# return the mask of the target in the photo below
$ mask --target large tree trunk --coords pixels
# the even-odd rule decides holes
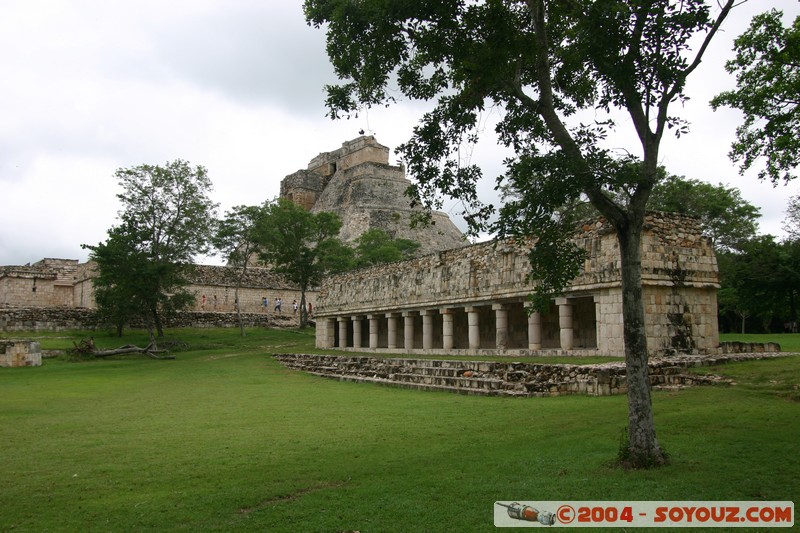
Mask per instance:
[[[299,325],[300,329],[306,328],[308,321],[305,292],[305,287],[302,287],[301,290],[300,313],[300,321]]]
[[[156,331],[159,338],[164,337],[163,324],[161,318],[159,315],[157,307],[153,307],[151,311],[152,311],[152,316]]]
[[[641,270],[641,244],[642,222],[635,222],[616,229],[620,247],[623,314],[623,333],[626,363],[628,410],[628,442],[627,453],[621,453],[622,459],[631,466],[637,468],[655,466],[665,463],[667,459],[659,446],[655,429],[648,372],[648,356]]]

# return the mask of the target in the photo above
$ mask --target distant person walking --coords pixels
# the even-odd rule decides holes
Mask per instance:
[[[280,314],[281,314],[282,300],[281,298],[277,298],[276,301],[274,311]]]

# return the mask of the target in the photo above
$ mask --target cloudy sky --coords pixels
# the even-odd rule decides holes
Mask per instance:
[[[406,140],[423,108],[418,104],[402,104],[390,109],[374,109],[353,120],[332,121],[325,116],[323,84],[336,81],[324,51],[324,33],[305,25],[300,0],[2,0],[0,10],[0,265],[24,264],[48,257],[87,259],[81,245],[105,241],[107,229],[116,223],[118,186],[113,171],[141,164],[161,164],[179,158],[206,167],[214,184],[213,199],[220,204],[221,212],[236,205],[253,205],[278,196],[280,179],[305,166],[317,153],[334,150],[363,129],[391,148]],[[755,180],[754,173],[741,177],[726,156],[740,115],[732,110],[711,111],[707,102],[718,92],[732,87],[733,81],[723,70],[724,61],[731,57],[732,39],[745,30],[752,15],[774,6],[784,10],[787,20],[800,14],[800,3],[793,0],[752,0],[735,10],[687,89],[691,97],[681,115],[691,121],[691,134],[678,140],[667,139],[662,148],[662,162],[671,173],[738,187],[748,200],[762,209],[761,232],[779,235],[787,199],[800,191],[800,183],[777,188]],[[503,154],[489,139],[467,156],[492,178],[500,172]],[[623,121],[618,141],[619,147],[633,146]],[[446,207],[457,215],[461,207],[451,201]],[[489,110],[483,118],[488,126],[494,118]],[[494,180],[488,180],[484,190],[490,191]]]

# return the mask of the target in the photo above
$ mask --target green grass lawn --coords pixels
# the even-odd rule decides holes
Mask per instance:
[[[799,500],[800,465],[798,453],[800,357],[723,365],[712,370],[733,377],[738,385],[653,393],[659,441],[673,457],[670,466],[648,471],[623,471],[612,466],[627,412],[625,397],[490,398],[417,391],[319,378],[283,368],[268,355],[274,352],[313,351],[313,332],[253,330],[243,340],[236,330],[171,330],[168,337],[187,343],[173,360],[159,361],[136,355],[76,363],[50,358],[39,368],[0,369],[0,531],[361,531],[493,531],[493,503],[504,500]],[[37,336],[45,349],[66,348],[82,336],[75,332],[3,336]],[[96,334],[95,342],[102,347],[147,343],[144,336],[132,334],[121,339]]]

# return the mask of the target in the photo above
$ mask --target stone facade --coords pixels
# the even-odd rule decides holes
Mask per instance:
[[[546,352],[620,355],[623,351],[623,338],[618,244],[612,228],[602,220],[583,225],[575,237],[576,243],[588,251],[583,270],[562,297],[552,302],[549,313],[527,313],[525,303],[535,284],[527,279],[529,268],[526,249],[509,241],[477,244],[427,255],[413,260],[370,268],[331,277],[321,287],[317,311],[317,346],[413,353],[421,349],[429,353],[470,354],[486,351],[506,353],[542,353]],[[716,291],[719,287],[716,260],[710,241],[702,236],[698,220],[674,214],[654,213],[647,216],[642,241],[642,273],[648,347],[652,354],[695,353],[715,352],[719,346],[716,309]]]
[[[342,219],[343,225],[339,236],[344,242],[351,243],[368,230],[377,228],[386,231],[391,237],[409,239],[421,243],[420,254],[463,246],[466,242],[463,235],[455,226],[446,214],[437,211],[432,214],[433,225],[426,227],[411,228],[412,216],[421,210],[411,208],[409,199],[404,194],[411,183],[405,176],[404,167],[389,165],[389,148],[381,145],[371,136],[363,136],[344,143],[340,149],[330,152],[321,153],[310,161],[307,169],[298,171],[286,177],[281,183],[281,197],[289,199],[313,212],[334,212]]]
[[[30,340],[14,339],[0,339],[0,367],[13,367],[36,366],[41,366],[42,362],[42,355],[39,343]]]
[[[266,312],[271,314],[275,312],[275,302],[278,297],[283,301],[282,313],[292,315],[292,301],[301,302],[301,291],[269,268],[249,267],[239,289],[239,297],[242,312],[255,313]],[[192,278],[194,282],[186,288],[196,296],[194,311],[209,311],[230,312],[235,311],[235,292],[237,271],[230,267],[208,266],[197,265]],[[306,292],[306,301],[316,306],[317,292],[313,290]],[[263,298],[269,299],[266,310],[263,306]]]
[[[96,330],[103,326],[99,321],[95,309],[81,308],[37,308],[0,308],[0,331],[7,332],[52,331],[73,330],[77,329]],[[200,328],[223,327],[239,327],[238,313],[219,311],[183,311],[164,317],[164,326],[169,328],[184,327]],[[290,311],[279,314],[271,311],[242,312],[242,321],[245,327],[290,328],[299,326],[299,318]],[[133,323],[130,327],[145,327],[145,325]]]
[[[85,308],[57,307],[15,307],[11,308],[0,308],[0,331],[8,332],[15,331],[59,331],[71,329],[96,329],[99,325],[94,309]]]
[[[274,354],[275,359],[285,366],[320,376],[345,381],[365,382],[399,387],[477,395],[524,397],[569,395],[578,394],[597,396],[623,394],[627,392],[626,368],[623,361],[591,365],[551,364],[399,358],[378,358],[374,357],[295,354]],[[714,366],[729,362],[781,357],[776,346],[769,346],[767,352],[724,356],[684,356],[650,360],[648,364],[649,383],[655,389],[672,389],[695,385],[729,384],[730,380],[713,375],[688,372],[691,368]]]
[[[91,265],[79,264],[79,260],[46,258],[38,262],[22,266],[10,266],[0,267],[0,306],[37,307],[62,307],[85,306],[93,301],[93,291],[83,292],[88,288],[82,284],[91,274]]]
[[[23,308],[50,308],[58,310],[81,308],[96,309],[92,280],[95,274],[95,266],[92,262],[81,263],[77,260],[48,258],[31,265],[0,267],[0,308],[12,309]],[[274,312],[274,303],[277,298],[283,299],[282,313],[292,315],[292,301],[300,302],[301,294],[297,288],[270,269],[249,266],[239,290],[241,310],[249,313]],[[197,265],[191,275],[191,284],[186,288],[195,295],[194,311],[231,312],[235,310],[235,292],[237,271],[230,267]],[[316,291],[308,291],[305,298],[313,305],[316,301]],[[263,306],[263,300],[266,296],[270,303],[266,310]]]

